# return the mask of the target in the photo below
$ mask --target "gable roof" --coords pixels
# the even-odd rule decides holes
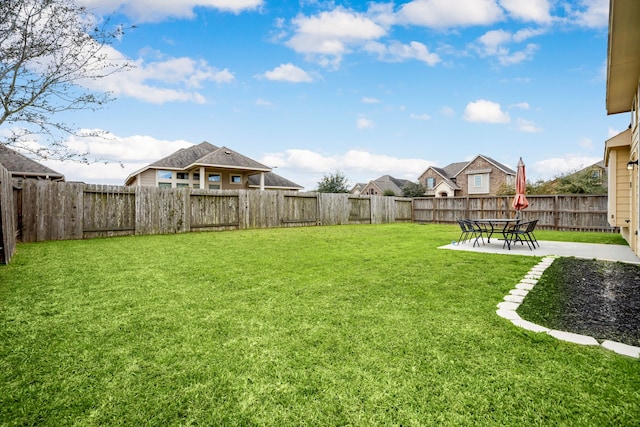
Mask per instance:
[[[227,169],[256,171],[256,173],[261,172],[270,172],[271,168],[239,153],[226,147],[218,147],[205,141],[199,144],[186,148],[181,149],[130,174],[125,180],[125,184],[129,185],[133,178],[143,172],[150,169],[185,170],[201,166],[206,167],[217,167]]]
[[[184,169],[199,159],[205,156],[213,151],[219,148],[207,142],[203,142],[188,148],[181,149],[149,165],[149,167],[153,167],[171,169]]]
[[[516,175],[516,171],[501,163],[489,157],[479,154],[475,158],[468,162],[466,164],[456,175],[460,174],[460,173],[478,159],[481,158],[483,159],[504,172],[509,175]]]
[[[284,189],[301,190],[305,188],[283,177],[272,172],[266,172],[264,175],[264,184],[265,188],[276,189]],[[249,187],[253,187],[260,188],[260,175],[255,175],[250,175],[248,178],[249,183]]]
[[[254,170],[267,172],[271,171],[271,168],[263,164],[223,146],[212,151],[194,161],[189,167],[196,166],[221,167],[228,168]]]
[[[15,177],[48,179],[53,180],[64,180],[64,175],[21,154],[0,143],[0,163]]]
[[[455,163],[451,164],[444,168],[430,167],[435,172],[442,177],[443,182],[447,184],[450,188],[455,189],[460,189],[460,188],[455,181],[451,178],[456,175],[462,168],[467,163],[465,162],[461,163]]]
[[[389,175],[384,175],[369,182],[366,186],[373,185],[378,189],[380,193],[384,193],[385,191],[390,190],[398,195],[402,194],[402,188],[411,181],[408,180],[395,178]]]

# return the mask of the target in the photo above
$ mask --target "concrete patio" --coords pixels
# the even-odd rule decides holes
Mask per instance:
[[[549,241],[539,241],[540,247],[532,250],[527,245],[516,244],[512,245],[510,250],[503,246],[503,240],[494,239],[488,244],[485,239],[484,245],[480,242],[474,246],[473,240],[458,244],[454,243],[440,247],[439,249],[444,249],[476,252],[485,253],[496,253],[508,255],[541,256],[554,256],[572,257],[592,259],[597,259],[609,261],[619,261],[629,263],[640,264],[640,259],[633,252],[629,246],[623,245],[580,243]]]

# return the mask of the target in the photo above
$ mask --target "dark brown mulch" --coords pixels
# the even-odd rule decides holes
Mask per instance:
[[[566,331],[591,336],[599,340],[611,340],[640,347],[640,266],[626,263],[570,258],[560,258],[553,263],[559,263],[562,268],[558,270],[562,276],[565,296],[561,313],[558,319],[558,327]]]

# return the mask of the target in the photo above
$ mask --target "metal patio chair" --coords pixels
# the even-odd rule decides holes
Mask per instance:
[[[533,233],[537,224],[538,220],[534,220],[521,222],[504,231],[505,239],[503,246],[507,245],[510,250],[511,246],[519,241],[523,246],[525,241],[530,250],[535,249],[539,244]]]

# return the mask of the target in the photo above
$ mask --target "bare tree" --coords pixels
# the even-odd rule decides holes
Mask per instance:
[[[78,110],[96,110],[112,99],[111,93],[90,91],[88,83],[126,69],[132,66],[128,61],[117,61],[110,58],[108,46],[123,33],[121,27],[111,27],[109,20],[99,22],[83,7],[77,6],[73,0],[0,0],[0,129],[5,128],[3,144],[26,149],[41,158],[68,159],[87,161],[87,153],[75,153],[64,145],[63,139],[78,132],[75,125],[55,120],[60,113]],[[43,147],[27,143],[38,135],[45,135],[48,145]]]

